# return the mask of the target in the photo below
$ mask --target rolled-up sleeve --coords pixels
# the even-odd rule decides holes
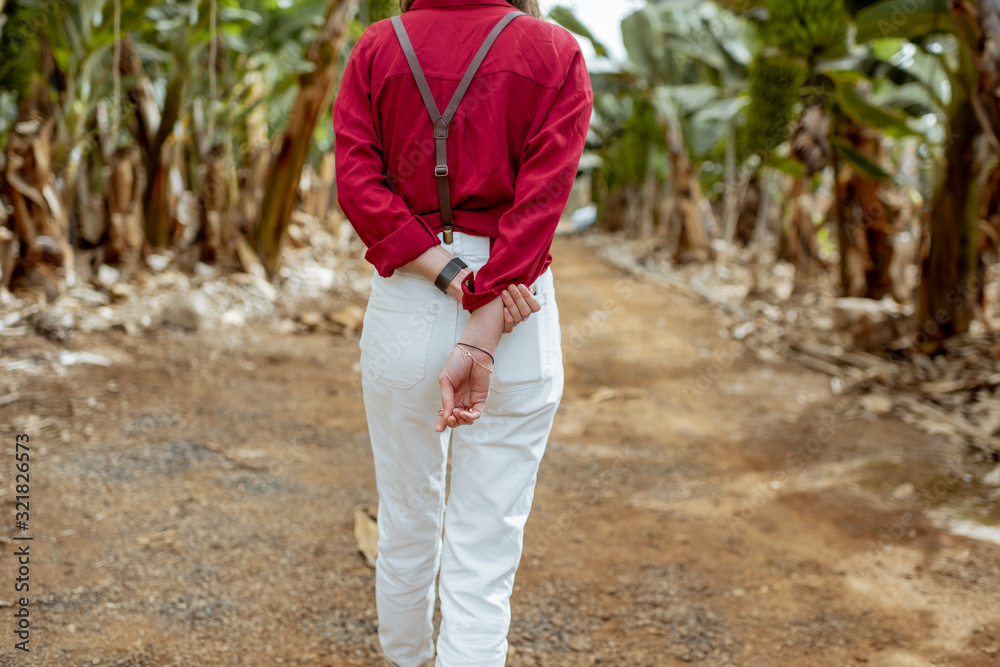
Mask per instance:
[[[567,203],[578,169],[591,118],[593,96],[590,80],[582,54],[577,50],[563,85],[549,108],[542,110],[538,130],[525,144],[515,182],[514,205],[499,219],[498,232],[488,261],[475,276],[474,283],[464,285],[463,307],[470,312],[491,301],[512,283],[532,284],[546,268],[556,227]]]
[[[368,60],[367,40],[363,36],[351,53],[333,107],[333,120],[338,201],[344,213],[368,249],[365,256],[381,276],[388,277],[399,267],[411,262],[432,246],[439,244],[439,238],[421,217],[412,214],[404,201],[389,189],[385,172],[382,146],[377,133],[371,104],[371,78]]]

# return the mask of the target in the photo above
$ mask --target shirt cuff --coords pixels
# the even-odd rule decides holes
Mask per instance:
[[[365,256],[366,260],[373,264],[381,277],[390,277],[396,269],[411,262],[430,248],[441,243],[436,233],[428,227],[424,221],[418,216],[413,216],[387,236],[370,246]]]
[[[491,290],[480,293],[475,292],[474,274],[471,274],[462,285],[463,293],[462,305],[465,310],[472,311],[490,302],[499,296],[505,287],[501,285],[496,286]]]

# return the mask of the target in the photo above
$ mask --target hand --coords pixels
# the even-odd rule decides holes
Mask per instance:
[[[481,416],[488,396],[491,378],[491,360],[485,353],[456,345],[449,356],[439,378],[441,388],[442,410],[438,412],[435,430],[440,433],[449,428],[471,424]]]
[[[534,295],[532,291],[522,284],[518,285],[511,284],[508,289],[500,293],[505,307],[503,312],[504,324],[504,333],[511,333],[514,327],[528,318],[531,314],[540,311],[541,305]]]

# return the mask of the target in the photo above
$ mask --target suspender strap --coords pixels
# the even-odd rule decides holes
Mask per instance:
[[[391,21],[422,98],[432,121],[436,146],[436,164],[434,172],[437,180],[445,243],[451,244],[453,237],[453,215],[448,181],[447,144],[449,125],[480,66],[502,30],[514,19],[525,14],[519,10],[507,14],[496,24],[476,54],[461,80],[458,87],[443,114],[439,111],[400,16],[393,16]]]

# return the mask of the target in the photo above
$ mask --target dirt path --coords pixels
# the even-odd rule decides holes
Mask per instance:
[[[932,439],[893,418],[856,411],[853,399],[831,398],[825,379],[796,366],[764,364],[721,334],[712,311],[698,303],[606,268],[577,240],[559,239],[556,248],[557,285],[566,347],[567,391],[543,465],[513,602],[510,665],[929,665],[971,666],[1000,664],[1000,546],[939,531],[927,518],[927,510],[948,501],[994,513],[997,505],[951,470]],[[11,610],[0,608],[0,665],[378,665],[372,572],[354,549],[353,510],[377,503],[358,384],[356,340],[317,335],[285,336],[260,331],[207,338],[159,332],[141,338],[112,333],[75,337],[70,348],[105,353],[117,361],[110,367],[78,366],[19,380],[25,398],[0,409],[4,427],[1,508],[13,512],[13,433],[28,432],[32,442],[31,656],[14,655]],[[46,340],[4,339],[0,366],[59,350]],[[0,526],[0,600],[12,600],[13,525]]]

